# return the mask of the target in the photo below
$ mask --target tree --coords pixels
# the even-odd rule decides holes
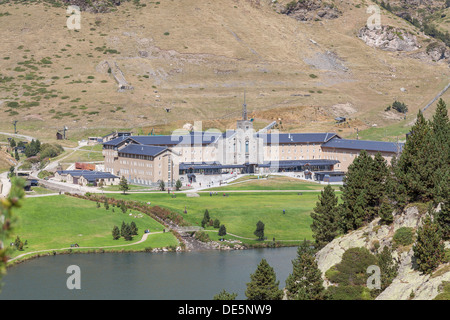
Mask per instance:
[[[132,231],[130,225],[126,224],[124,228],[124,230],[122,234],[122,235],[126,241],[130,241],[134,238],[133,237]]]
[[[423,225],[417,230],[417,238],[416,243],[413,248],[414,256],[416,259],[419,270],[426,274],[430,274],[444,261],[445,253],[445,248],[439,228],[436,224],[432,222],[431,217],[427,216],[424,221]]]
[[[227,234],[226,227],[222,224],[219,229],[218,234],[218,235],[222,237],[226,235]]]
[[[127,211],[127,207],[123,201],[122,201],[120,205],[120,207],[121,211],[125,214]]]
[[[220,220],[216,218],[213,223],[213,227],[216,228],[220,228]]]
[[[327,185],[319,196],[319,200],[316,204],[316,206],[311,214],[313,221],[311,227],[316,243],[319,247],[322,247],[333,240],[338,235],[338,217],[339,219],[337,208],[338,199],[333,189],[330,185]]]
[[[355,230],[362,226],[364,222],[368,220],[366,214],[366,210],[369,205],[369,199],[367,190],[368,182],[371,178],[372,172],[372,159],[365,150],[362,150],[359,155],[348,168],[348,171],[343,180],[343,186],[341,187],[342,195],[341,197],[343,202],[340,211],[339,225],[341,230],[345,233],[351,230]]]
[[[437,105],[436,111],[430,123],[432,131],[432,154],[428,155],[429,159],[432,163],[432,167],[434,168],[433,177],[433,181],[435,185],[434,192],[433,192],[435,203],[446,200],[450,198],[450,165],[449,167],[450,159],[450,123],[447,111],[447,107],[444,101],[440,99]]]
[[[161,180],[159,183],[159,187],[160,191],[164,191],[165,189],[165,185],[164,181]]]
[[[315,259],[314,252],[311,248],[311,245],[306,240],[298,247],[296,259],[292,261],[293,271],[286,279],[286,290],[287,298],[291,300],[323,300],[328,298],[326,292],[324,285],[323,287],[322,273],[319,268]]]
[[[393,209],[392,207],[386,199],[382,202],[382,203],[380,207],[379,214],[381,224],[390,225],[393,221],[394,220],[393,213]]]
[[[178,179],[176,182],[175,187],[176,187],[176,191],[180,191],[180,190],[182,186],[182,182]]]
[[[119,184],[119,190],[123,192],[124,195],[125,193],[125,192],[129,190],[129,187],[127,179],[123,176],[122,177]]]
[[[16,143],[13,137],[12,139],[11,137],[10,142],[10,147],[15,148],[16,147]]]
[[[213,297],[213,300],[235,300],[237,296],[237,294],[235,293],[229,293],[224,289],[218,294]]]
[[[19,161],[20,159],[17,149],[15,149],[15,151],[14,156],[15,160]]]
[[[397,176],[404,187],[407,191],[408,201],[421,201],[426,202],[433,199],[435,185],[434,180],[434,163],[429,156],[434,154],[433,147],[432,131],[430,125],[425,119],[421,111],[419,111],[416,122],[412,128],[411,133],[406,142],[398,162],[398,167]]]
[[[126,232],[126,225],[124,221],[123,220],[120,231],[122,237],[123,235],[124,237],[124,235]]]
[[[445,240],[450,240],[450,204],[448,200],[447,201],[441,204],[441,209],[436,215],[436,222],[439,227],[442,234],[442,238]]]
[[[116,226],[114,226],[112,232],[113,240],[118,240],[120,237],[120,231],[118,227]]]
[[[130,225],[130,229],[131,235],[138,235],[138,229],[134,221],[132,221]]]
[[[250,275],[251,281],[247,284],[247,288],[245,294],[248,300],[281,300],[283,296],[283,291],[279,287],[279,281],[276,280],[276,275],[273,268],[271,267],[265,259],[262,259],[255,272]]]
[[[11,234],[14,227],[16,225],[17,219],[14,213],[15,209],[20,207],[25,194],[23,187],[24,185],[24,180],[15,177],[11,179],[11,187],[9,195],[4,199],[0,203],[0,279],[6,272],[6,265],[10,249],[9,247],[4,245],[5,241],[11,238],[12,234]]]
[[[104,202],[104,206],[106,210],[109,210],[109,207],[108,198],[105,198]]]
[[[205,228],[209,223],[211,218],[210,217],[209,212],[206,208],[203,219],[201,223],[202,227]]]
[[[263,222],[259,221],[258,221],[256,226],[256,230],[254,231],[254,235],[258,237],[258,240],[263,240],[264,238],[264,232],[265,226]]]
[[[399,267],[397,262],[394,261],[391,250],[385,245],[383,249],[379,254],[376,255],[378,263],[377,265],[380,267],[381,284],[381,288],[379,293],[383,291],[392,283],[393,279],[397,276]]]

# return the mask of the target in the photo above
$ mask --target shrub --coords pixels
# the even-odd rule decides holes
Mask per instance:
[[[412,228],[406,227],[402,227],[397,230],[394,235],[393,238],[394,243],[398,245],[407,246],[413,243],[414,239],[414,229]]]
[[[377,258],[365,248],[350,248],[343,254],[342,261],[327,271],[326,275],[330,281],[339,285],[339,286],[360,285],[365,285],[368,277],[367,268],[372,265],[377,265]]]

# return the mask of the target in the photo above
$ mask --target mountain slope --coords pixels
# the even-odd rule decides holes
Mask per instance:
[[[368,47],[357,35],[369,16],[365,9],[370,3],[355,0],[336,2],[340,15],[333,19],[319,19],[303,22],[282,13],[269,1],[248,0],[202,1],[185,0],[181,2],[148,2],[145,7],[128,2],[120,4],[113,12],[105,13],[81,12],[81,30],[68,30],[66,7],[55,7],[41,1],[27,5],[11,2],[0,4],[0,29],[3,41],[0,51],[0,128],[9,128],[12,120],[19,120],[22,132],[34,132],[50,139],[65,124],[73,131],[86,131],[90,128],[143,128],[146,133],[156,126],[161,132],[181,127],[187,121],[205,121],[204,127],[234,128],[234,120],[240,116],[244,90],[257,127],[278,119],[277,114],[287,114],[293,109],[310,116],[297,118],[295,114],[282,118],[286,130],[307,131],[335,130],[345,134],[354,133],[356,127],[361,129],[397,123],[403,125],[411,122],[416,112],[447,84],[449,73],[447,64],[419,60],[402,52],[389,52]],[[401,100],[410,107],[409,118],[391,117],[383,110],[395,100]],[[390,25],[417,33],[414,27],[391,13],[382,11],[382,25]],[[344,105],[352,108],[350,127],[335,127],[334,117],[346,111],[338,108]],[[134,89],[118,91],[118,84],[112,76],[116,65],[123,78]],[[424,37],[417,34],[418,42],[422,43]]]

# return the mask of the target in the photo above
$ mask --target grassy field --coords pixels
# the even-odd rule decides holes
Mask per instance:
[[[84,200],[62,195],[45,197],[29,198],[25,199],[22,207],[17,212],[18,220],[14,235],[18,235],[23,242],[27,241],[23,251],[14,250],[12,257],[28,252],[68,248],[73,244],[77,243],[82,247],[93,247],[97,248],[109,246],[118,246],[140,241],[146,228],[153,232],[160,232],[165,228],[153,219],[145,215],[141,217],[134,218],[138,213],[134,211],[132,216],[123,213],[116,208],[112,213],[112,205],[107,211],[103,205],[98,209],[95,202]],[[140,244],[124,247],[122,249],[135,250],[142,250],[148,247],[156,248],[178,244],[176,238],[170,233],[160,233],[149,236],[147,240]],[[138,234],[132,241],[128,242],[123,239],[112,240],[112,230],[115,224],[120,228],[122,221],[128,223],[135,222],[138,228]]]
[[[266,178],[260,177],[260,179],[256,176],[248,176],[236,180],[228,185],[222,187],[218,187],[207,189],[209,191],[229,191],[236,190],[234,191],[253,190],[279,190],[283,191],[290,190],[323,190],[324,186],[318,183],[308,182],[293,178],[280,176],[269,176]],[[339,189],[339,186],[331,186],[335,189]]]
[[[211,196],[207,193],[201,193],[199,197],[188,197],[184,194],[177,194],[175,199],[166,194],[148,194],[137,193],[124,195],[120,194],[109,195],[114,198],[151,202],[151,205],[156,205],[173,210],[183,215],[184,219],[196,226],[201,224],[205,210],[208,209],[211,219],[220,219],[220,223],[225,225],[228,233],[247,239],[241,239],[244,243],[257,238],[253,234],[256,228],[256,224],[260,219],[265,225],[265,235],[269,241],[274,238],[278,241],[312,239],[312,233],[310,227],[312,220],[310,214],[318,199],[319,192],[306,193],[302,195],[287,192],[283,193],[273,192],[266,193],[248,192],[244,193],[232,193],[226,198],[222,194]],[[211,237],[217,238],[217,234],[211,233]],[[206,229],[218,231],[210,227]],[[183,213],[186,207],[187,214]],[[286,213],[282,214],[285,208]]]

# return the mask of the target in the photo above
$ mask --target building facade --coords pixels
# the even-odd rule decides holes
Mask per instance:
[[[225,177],[238,173],[262,173],[291,172],[302,178],[323,181],[336,182],[342,179],[354,159],[363,150],[374,156],[378,151],[389,162],[402,151],[402,144],[387,142],[344,139],[334,133],[280,133],[268,127],[256,132],[253,128],[253,122],[247,119],[244,111],[243,119],[238,121],[236,130],[189,132],[185,130],[175,131],[172,135],[158,136],[121,136],[103,143],[103,153],[105,161],[105,171],[120,177],[125,176],[130,183],[145,185],[155,185],[162,181],[172,187],[178,178],[187,183],[195,182],[198,176],[216,176]]]

